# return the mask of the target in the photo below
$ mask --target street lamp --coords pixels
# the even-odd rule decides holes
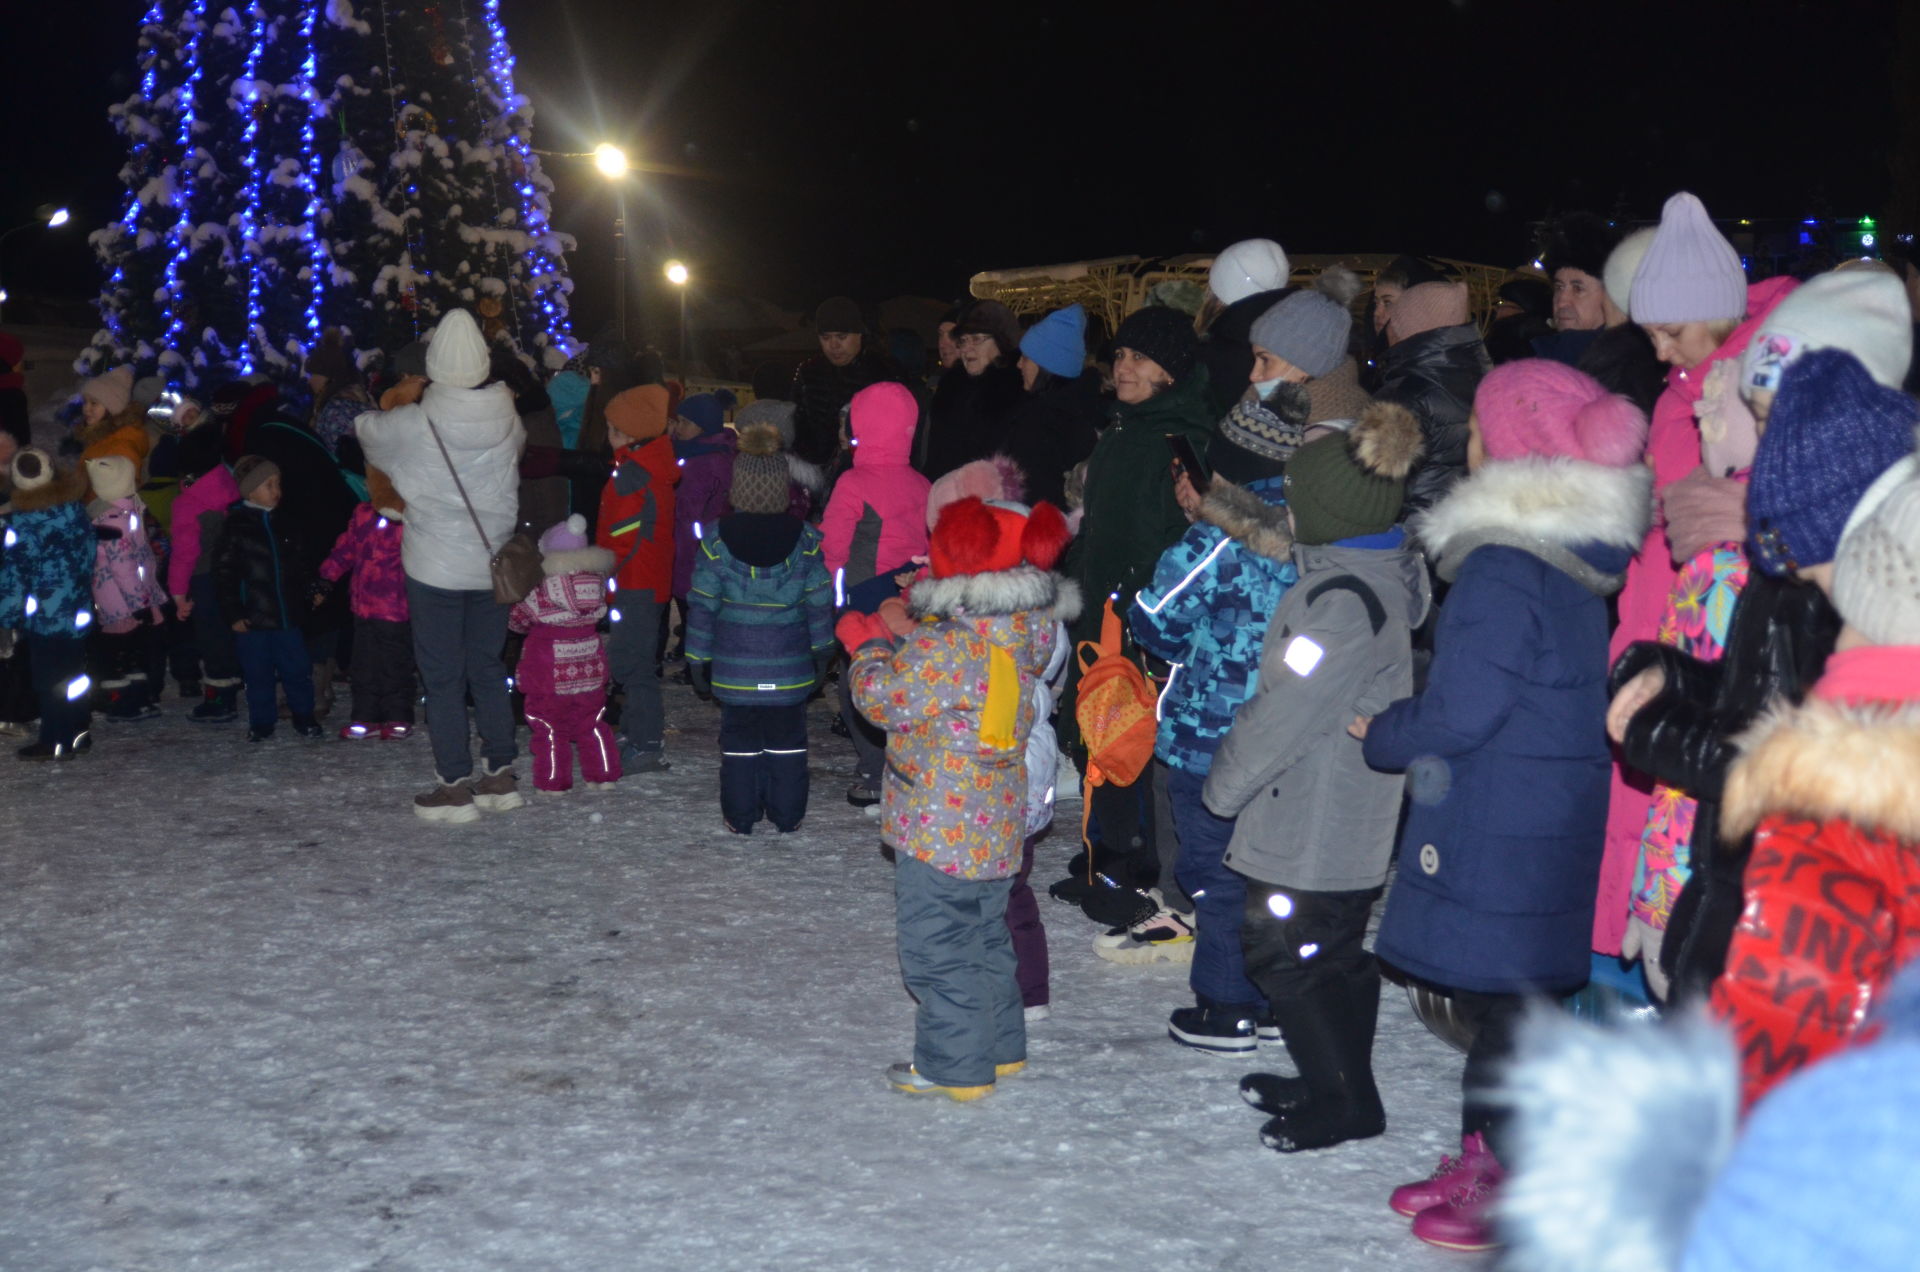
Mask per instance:
[[[68,208],[47,204],[36,209],[34,220],[15,227],[0,234],[0,248],[3,248],[7,239],[24,230],[43,226],[47,228],[58,228],[67,224],[71,220]],[[3,315],[3,307],[7,297],[7,291],[0,285],[0,315]]]
[[[664,273],[667,280],[679,290],[680,328],[680,350],[679,367],[681,378],[685,380],[688,370],[687,284],[690,280],[690,273],[686,264],[673,259],[666,264]]]
[[[601,143],[592,150],[593,161],[599,172],[613,184],[616,203],[614,223],[614,265],[616,277],[616,324],[623,349],[630,347],[627,338],[626,306],[628,285],[624,229],[624,179],[630,171],[630,163],[624,150],[610,143]]]

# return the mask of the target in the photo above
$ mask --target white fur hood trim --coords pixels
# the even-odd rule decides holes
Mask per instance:
[[[1653,473],[1643,464],[1617,468],[1561,458],[1489,462],[1459,483],[1442,502],[1413,519],[1412,530],[1444,579],[1452,579],[1464,557],[1476,547],[1498,544],[1533,552],[1562,566],[1574,547],[1596,543],[1632,552],[1640,547],[1651,520]]]
[[[1059,576],[1030,565],[1023,565],[1004,571],[915,581],[908,593],[908,611],[915,619],[969,616],[1007,615],[1028,611],[1040,611],[1069,622],[1070,616],[1059,611],[1070,607],[1075,618],[1079,610],[1079,589]]]
[[[1774,707],[1736,741],[1742,753],[1728,772],[1718,827],[1725,838],[1738,840],[1772,812],[1827,821],[1841,820],[1911,842],[1920,842],[1920,704],[1857,706],[1811,698],[1798,707]]]
[[[592,545],[579,549],[549,551],[543,554],[542,563],[543,574],[550,577],[582,572],[597,574],[602,577],[610,577],[614,571],[615,559],[611,549]]]

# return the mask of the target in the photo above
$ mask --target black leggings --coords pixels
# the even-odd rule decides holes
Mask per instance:
[[[1462,1136],[1483,1133],[1495,1157],[1508,1165],[1510,1110],[1489,1098],[1496,1085],[1504,1079],[1504,1068],[1514,1053],[1518,1026],[1532,998],[1516,994],[1491,994],[1452,990],[1457,1017],[1475,1028],[1474,1041],[1469,1049],[1462,1077]]]

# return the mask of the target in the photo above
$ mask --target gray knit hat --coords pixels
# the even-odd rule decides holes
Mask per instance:
[[[737,411],[735,417],[736,431],[744,437],[746,428],[754,424],[769,424],[775,428],[784,447],[791,448],[794,442],[796,406],[793,402],[769,398],[758,398]]]
[[[738,451],[734,460],[730,496],[734,512],[768,514],[788,512],[791,498],[789,471],[779,433],[772,423],[763,421],[740,427]]]
[[[268,479],[279,476],[281,471],[273,461],[262,456],[249,454],[241,456],[232,467],[235,483],[243,498],[249,495]]]
[[[1302,290],[1283,298],[1253,323],[1250,334],[1251,343],[1281,357],[1313,378],[1331,373],[1346,359],[1352,320],[1350,311],[1320,290]]]

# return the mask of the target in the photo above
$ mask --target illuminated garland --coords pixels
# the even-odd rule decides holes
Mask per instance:
[[[177,242],[165,265],[165,292],[167,299],[166,348],[178,354],[186,334],[182,309],[176,302],[180,288],[180,267],[191,252],[195,225],[192,214],[198,166],[195,161],[194,122],[201,75],[200,46],[208,21],[208,0],[204,0],[191,20],[194,24],[185,47],[184,62],[190,69],[179,97],[178,161],[179,215],[173,230]]]

